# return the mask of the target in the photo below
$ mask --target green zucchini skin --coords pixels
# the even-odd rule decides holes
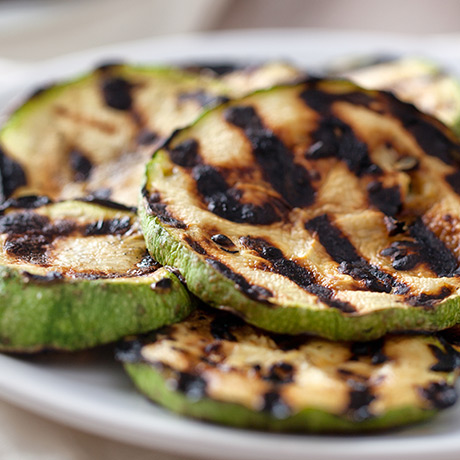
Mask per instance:
[[[458,353],[458,346],[450,344],[448,337],[426,336],[421,335],[389,336],[379,341],[362,343],[332,342],[311,337],[286,337],[266,333],[244,324],[227,313],[198,309],[185,321],[136,338],[127,338],[119,345],[117,356],[136,387],[153,401],[175,412],[211,422],[243,428],[290,432],[346,433],[379,431],[424,421],[455,403],[456,395],[453,385],[458,376],[458,367],[446,366],[442,356]],[[431,392],[430,388],[440,389],[440,393]]]
[[[0,252],[0,351],[27,353],[50,349],[75,351],[113,342],[128,334],[142,333],[184,319],[194,308],[194,304],[183,284],[172,271],[160,266],[148,256],[135,214],[116,204],[106,205],[77,201],[50,203],[32,209],[22,209],[15,206],[3,210],[0,220],[2,246]]]
[[[32,353],[45,350],[77,351],[113,342],[129,334],[142,333],[180,320],[186,317],[193,308],[189,295],[177,277],[163,268],[156,271],[154,275],[135,284],[119,280],[70,280],[47,281],[37,280],[22,271],[1,267],[0,275],[0,351],[7,352]],[[166,278],[171,281],[170,291],[159,295],[154,292],[155,283]]]

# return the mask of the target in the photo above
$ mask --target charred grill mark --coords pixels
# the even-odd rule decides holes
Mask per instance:
[[[109,235],[120,235],[124,234],[131,229],[131,220],[129,216],[119,218],[115,218],[106,220],[101,219],[95,222],[93,222],[87,225],[86,226],[83,231],[84,236]]]
[[[456,270],[458,266],[457,260],[453,254],[437,236],[430,230],[426,227],[421,218],[418,218],[409,228],[410,234],[418,244],[418,249],[420,256],[425,263],[427,263],[431,270],[435,272],[439,277],[452,276]]]
[[[447,342],[448,344],[460,347],[460,326],[458,325],[442,331],[438,332],[438,337],[442,338],[443,342]]]
[[[293,383],[294,379],[294,374],[295,370],[293,366],[286,362],[279,362],[274,364],[268,369],[268,373],[264,376],[262,378],[276,385],[281,384]]]
[[[427,387],[419,389],[421,396],[428,401],[433,408],[438,409],[442,409],[447,408],[455,404],[457,400],[457,393],[454,387],[444,382],[431,382]]]
[[[30,211],[23,212],[16,212],[0,217],[0,232],[7,235],[4,245],[4,250],[8,253],[22,260],[35,264],[45,265],[47,262],[47,250],[55,238],[68,235],[75,229],[75,223],[63,220],[52,223],[47,217],[39,215]]]
[[[402,201],[399,186],[388,187],[384,187],[382,183],[377,181],[375,181],[370,183],[367,189],[371,204],[388,216],[395,216],[402,210]]]
[[[452,188],[456,194],[460,195],[460,171],[456,171],[456,172],[446,176],[446,180]]]
[[[143,192],[143,196],[148,206],[148,211],[157,217],[163,223],[174,228],[184,229],[188,227],[186,224],[172,216],[164,203],[161,203],[161,198],[159,194],[154,192],[150,194],[144,186]]]
[[[77,199],[77,201],[91,203],[112,209],[129,212],[134,213],[138,212],[136,207],[129,207],[125,205],[106,199],[100,198],[97,194],[93,194],[82,198]]]
[[[456,369],[460,367],[460,354],[453,346],[449,344],[440,333],[438,337],[444,349],[434,345],[430,344],[429,347],[434,355],[438,362],[431,367],[431,370],[439,372],[452,372]]]
[[[196,241],[191,238],[190,236],[186,235],[185,237],[184,235],[184,240],[190,247],[193,251],[201,255],[207,255],[207,253],[205,249]]]
[[[305,207],[314,203],[315,191],[310,182],[310,176],[307,170],[299,164],[295,163],[293,155],[280,139],[272,131],[265,127],[253,107],[249,106],[238,106],[228,108],[224,114],[225,120],[238,128],[242,129],[252,146],[254,157],[262,170],[265,178],[271,185],[291,207]]]
[[[367,145],[356,137],[351,127],[339,119],[333,116],[328,116],[320,120],[318,127],[312,135],[313,143],[307,152],[306,157],[310,159],[333,158],[337,158],[345,162],[349,170],[356,174],[359,177],[365,174],[377,174],[381,173],[380,168],[372,162],[369,156]]]
[[[332,109],[332,105],[337,102],[344,102],[369,108],[376,99],[364,91],[351,91],[347,93],[342,93],[336,94],[323,91],[317,88],[317,83],[321,80],[315,79],[310,79],[307,83],[308,87],[300,94],[300,97],[307,105],[320,114],[324,116],[331,115]]]
[[[369,357],[371,360],[371,364],[375,365],[384,363],[389,359],[383,351],[384,342],[383,338],[372,341],[364,342],[356,342],[351,345],[351,351],[352,355],[351,360],[355,361],[362,357]]]
[[[243,326],[244,322],[240,318],[235,315],[228,313],[222,313],[217,316],[211,321],[210,326],[210,332],[213,337],[218,340],[224,340],[234,342],[238,341],[234,335],[233,335],[232,331]]]
[[[207,383],[202,377],[196,376],[186,372],[177,372],[176,389],[184,393],[186,397],[192,400],[197,400],[201,399],[206,396]]]
[[[283,400],[279,392],[277,391],[273,390],[268,392],[263,395],[263,400],[262,411],[268,413],[277,419],[285,419],[290,416],[292,412],[290,407]]]
[[[351,378],[347,380],[347,385],[350,387],[349,400],[348,406],[346,412],[347,417],[356,422],[361,422],[370,418],[374,416],[373,415],[369,408],[370,404],[377,398],[372,393],[371,388],[367,382],[361,382]]]
[[[127,111],[131,109],[133,102],[131,92],[133,85],[123,78],[119,77],[108,76],[108,77],[102,79],[101,84],[101,92],[106,105],[114,109],[122,111]]]
[[[436,305],[442,300],[447,297],[452,293],[452,289],[447,286],[442,287],[438,293],[431,294],[423,293],[416,295],[410,295],[405,298],[406,302],[413,306],[430,308]]]
[[[231,269],[221,262],[207,257],[206,261],[210,266],[216,270],[235,283],[242,292],[250,298],[257,301],[262,302],[268,303],[268,298],[272,297],[273,295],[271,291],[265,288],[260,286],[252,285],[241,275],[231,270]]]
[[[308,221],[305,225],[306,229],[314,233],[331,258],[340,264],[338,268],[339,272],[347,274],[356,280],[363,281],[367,289],[376,292],[383,292],[390,293],[393,287],[397,287],[397,283],[392,276],[382,271],[377,267],[372,265],[359,254],[349,240],[340,230],[332,224],[328,216],[324,214]]]
[[[328,305],[345,313],[352,313],[357,310],[348,302],[340,301],[334,298],[334,292],[329,288],[316,283],[316,281],[312,273],[294,261],[286,259],[281,250],[271,245],[262,238],[251,238],[251,236],[239,238],[242,245],[254,251],[261,257],[271,263],[271,271],[287,278],[301,288],[314,295],[320,300]]]
[[[451,165],[459,164],[460,154],[460,146],[446,136],[440,127],[435,126],[435,120],[428,117],[420,112],[411,104],[401,102],[395,96],[390,93],[385,93],[385,100],[391,113],[400,120],[403,125],[414,137],[417,142],[427,155],[436,157],[446,164]]]
[[[194,91],[180,93],[178,97],[179,101],[188,101],[190,100],[195,101],[202,107],[213,105],[217,105],[229,101],[228,97],[221,95],[217,95],[209,93],[202,89]]]
[[[74,180],[77,182],[82,182],[87,180],[90,176],[93,166],[90,160],[79,150],[74,149],[69,153],[70,165],[74,173]]]
[[[201,158],[199,154],[199,147],[198,142],[194,139],[187,139],[180,144],[173,148],[169,150],[169,156],[172,162],[180,166],[185,167],[193,167],[202,162]]]
[[[230,187],[217,169],[209,165],[199,165],[194,167],[192,173],[193,177],[196,182],[198,191],[203,197],[208,206],[209,211],[223,218],[236,223],[248,223],[256,225],[268,225],[281,220],[282,211],[279,203],[272,203],[268,202],[260,206],[255,205],[251,203],[242,203],[239,201],[241,197],[241,192],[236,189]]]
[[[8,209],[35,209],[44,206],[53,202],[51,199],[46,196],[29,195],[16,198],[11,198],[4,202],[0,207],[0,212],[3,212]]]
[[[6,200],[19,188],[27,184],[26,175],[22,167],[19,163],[8,156],[0,146],[0,203]]]

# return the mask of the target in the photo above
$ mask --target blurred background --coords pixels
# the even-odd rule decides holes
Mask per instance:
[[[153,0],[0,0],[0,59],[39,60],[100,45],[161,35],[227,29],[280,27],[312,27],[367,30],[422,34],[431,33],[450,33],[460,31],[460,2],[456,0],[384,0],[171,0],[165,1]]]

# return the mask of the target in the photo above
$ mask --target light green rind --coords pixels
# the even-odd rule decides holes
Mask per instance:
[[[0,267],[0,351],[31,352],[44,349],[75,350],[83,349],[115,341],[126,335],[145,332],[184,319],[194,308],[187,292],[177,277],[163,268],[135,284],[134,279],[90,280],[75,280],[37,281],[12,268]],[[159,293],[153,292],[155,282],[166,277],[173,282],[170,290]]]
[[[359,422],[352,421],[344,417],[333,415],[317,408],[304,409],[295,414],[284,419],[278,419],[266,413],[254,411],[241,405],[223,402],[204,397],[198,400],[192,400],[182,393],[170,388],[167,377],[159,370],[146,363],[125,363],[124,367],[139,390],[152,400],[175,412],[201,419],[241,428],[264,429],[264,430],[298,432],[360,432],[382,430],[424,421],[429,419],[436,414],[436,410],[413,407],[403,407],[391,410],[380,416]]]
[[[278,333],[296,334],[303,333],[311,333],[331,340],[364,341],[376,339],[390,332],[408,331],[438,331],[460,323],[460,300],[458,296],[448,298],[432,309],[403,305],[399,308],[390,308],[359,315],[343,313],[336,309],[319,310],[314,304],[300,306],[291,304],[279,306],[260,302],[251,299],[242,292],[234,282],[217,271],[183,244],[175,239],[159,221],[157,217],[148,214],[145,203],[139,205],[139,216],[148,250],[155,259],[162,264],[176,267],[186,279],[188,289],[199,298],[215,307],[232,311],[242,317],[249,323],[261,328]],[[148,168],[155,167],[155,159],[149,163]]]

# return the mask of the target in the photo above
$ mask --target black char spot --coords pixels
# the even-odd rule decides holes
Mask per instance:
[[[178,165],[185,167],[192,167],[197,165],[201,160],[198,150],[199,150],[198,142],[194,139],[187,139],[180,144],[173,148],[169,150],[169,156],[172,162]]]
[[[446,180],[452,188],[456,194],[460,195],[460,171],[456,171],[456,172],[446,176]]]
[[[444,349],[434,345],[429,345],[432,352],[438,362],[431,367],[431,370],[439,372],[452,372],[456,369],[460,367],[460,353],[451,345],[447,342],[441,334],[438,336]]]
[[[454,387],[444,382],[432,382],[427,387],[419,389],[422,397],[429,401],[432,407],[436,409],[444,409],[449,407],[455,404],[458,398],[457,393]]]
[[[27,182],[25,173],[20,164],[8,156],[4,152],[0,146],[0,202],[3,202],[11,196],[15,190],[22,186],[26,185]]]
[[[277,347],[284,351],[296,350],[305,345],[309,342],[310,336],[303,334],[296,335],[278,334],[272,334],[271,336],[272,340],[276,343]]]
[[[121,235],[126,233],[131,227],[131,221],[129,216],[124,217],[105,220],[101,219],[95,222],[89,224],[85,227],[84,234],[85,236],[108,235]]]
[[[273,132],[263,126],[262,122],[252,106],[235,106],[226,110],[224,116],[226,121],[242,129],[252,146],[254,156],[262,170],[265,178],[271,185],[291,207],[305,207],[314,203],[315,191],[310,182],[310,173],[302,166],[294,162],[293,154]]]
[[[125,339],[117,344],[115,351],[115,358],[119,361],[125,363],[137,363],[143,360],[141,352],[143,347],[142,341],[136,338],[137,339],[129,340]]]
[[[384,187],[382,183],[375,181],[370,183],[367,189],[369,198],[372,205],[388,216],[394,216],[401,211],[402,205],[400,190],[398,186],[390,187]]]
[[[102,94],[105,102],[108,106],[117,110],[127,111],[131,109],[132,105],[132,95],[131,97],[132,84],[120,77],[107,77],[102,80],[101,85]]]
[[[291,364],[284,362],[279,362],[274,364],[268,369],[268,373],[262,379],[269,381],[274,384],[285,384],[293,382],[294,376],[294,368]]]
[[[195,401],[203,398],[206,394],[206,389],[207,383],[203,378],[184,372],[179,372],[177,380],[177,389],[186,395],[190,399]]]
[[[281,250],[271,245],[262,238],[253,238],[249,237],[240,237],[241,244],[250,249],[255,251],[259,256],[272,263],[270,270],[287,278],[292,281],[300,287],[310,293],[317,296],[320,300],[332,307],[347,313],[351,313],[356,311],[354,307],[347,302],[340,301],[333,298],[334,294],[332,290],[324,286],[317,284],[311,272],[294,261],[285,258]]]
[[[210,325],[210,330],[211,334],[215,339],[220,340],[225,340],[235,342],[238,340],[236,338],[231,331],[240,327],[244,324],[242,320],[238,317],[234,315],[227,313],[223,313],[215,317],[212,321]]]
[[[349,397],[350,395],[349,403],[347,408],[346,415],[352,420],[356,422],[361,422],[370,418],[373,416],[369,409],[370,404],[377,398],[371,393],[371,390],[367,383],[357,381],[353,379],[349,379],[347,383],[350,388]]]
[[[387,229],[389,237],[390,236],[394,236],[405,232],[406,228],[405,222],[401,221],[399,221],[393,217],[387,215],[385,216],[384,217],[384,223]]]
[[[368,357],[371,359],[371,363],[375,365],[387,362],[388,358],[383,351],[384,339],[377,339],[377,340],[365,342],[356,342],[351,345],[351,350],[352,356],[351,360],[357,360],[362,357]]]
[[[271,291],[265,288],[260,286],[252,285],[241,275],[232,271],[231,269],[221,262],[213,259],[207,258],[206,262],[213,268],[235,283],[242,292],[250,298],[257,301],[262,302],[268,302],[267,299],[273,295]]]
[[[276,391],[271,391],[264,394],[263,398],[263,402],[262,411],[268,413],[277,419],[284,419],[288,418],[291,414],[291,410],[289,406],[284,402],[280,394]]]
[[[376,292],[391,292],[392,288],[396,283],[392,276],[382,271],[377,267],[370,264],[363,257],[359,255],[354,247],[347,237],[342,233],[340,229],[333,225],[328,216],[324,214],[308,221],[305,225],[306,229],[315,233],[321,244],[327,252],[339,265],[338,270],[343,273],[347,274],[356,280],[363,281],[367,289]]]
[[[227,235],[220,234],[216,234],[211,237],[211,239],[212,241],[217,244],[221,246],[228,247],[234,247],[234,244],[231,239],[226,236]]]
[[[92,168],[93,167],[91,161],[81,152],[75,149],[69,153],[70,163],[71,167],[74,173],[74,180],[77,182],[82,182],[88,179],[90,176]]]
[[[169,278],[162,278],[162,279],[156,282],[154,286],[154,288],[155,290],[166,291],[170,290],[172,287],[172,280]]]

